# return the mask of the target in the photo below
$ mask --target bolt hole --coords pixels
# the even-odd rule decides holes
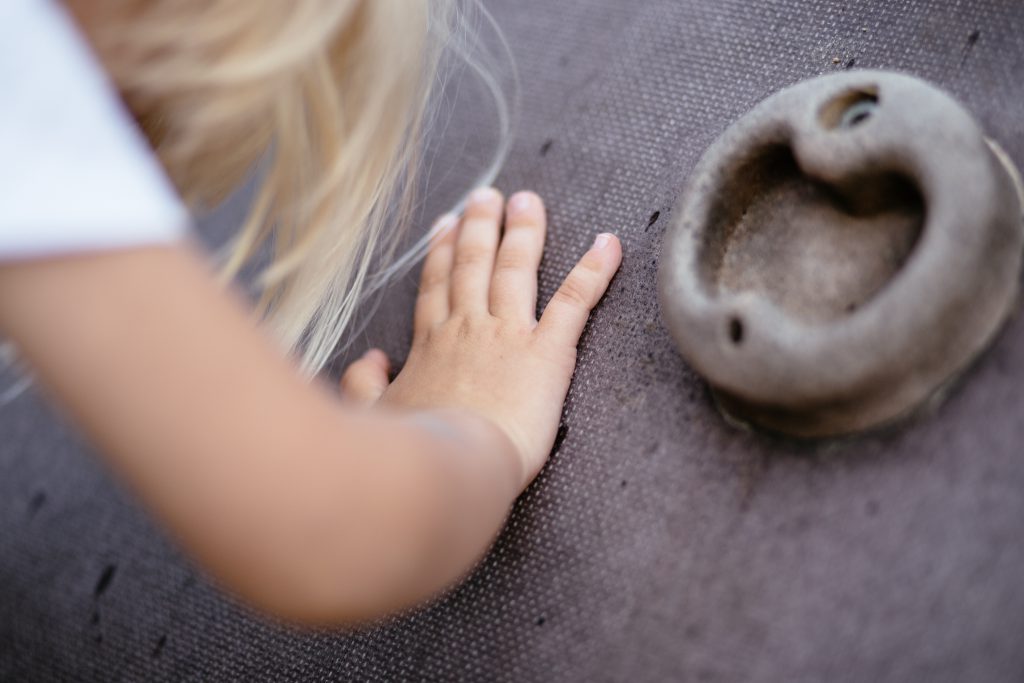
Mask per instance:
[[[738,345],[742,343],[745,335],[745,329],[742,321],[738,318],[734,318],[730,319],[728,329],[729,337],[734,344]]]
[[[830,130],[842,129],[849,130],[857,127],[868,121],[876,112],[881,101],[876,87],[867,88],[848,91],[829,101],[822,109],[819,117],[823,125]]]
[[[846,129],[851,129],[867,121],[874,114],[874,110],[878,107],[877,102],[863,101],[854,105],[844,112],[843,116],[840,123],[840,127]]]

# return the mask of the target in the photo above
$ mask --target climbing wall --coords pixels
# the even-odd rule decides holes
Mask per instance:
[[[659,317],[654,285],[660,243],[682,185],[705,148],[733,120],[770,93],[809,76],[858,67],[900,69],[936,82],[960,98],[1020,165],[1024,160],[1024,4],[1007,0],[771,0],[755,3],[738,0],[494,0],[488,3],[508,35],[522,75],[521,120],[510,160],[498,183],[505,191],[535,187],[550,203],[551,229],[541,280],[547,297],[598,231],[616,231],[625,243],[625,263],[582,340],[579,364],[550,466],[518,502],[505,534],[469,581],[431,607],[355,633],[302,633],[269,624],[249,614],[208,583],[46,403],[32,392],[0,410],[0,680],[70,680],[865,681],[1024,681],[1024,321],[1018,316],[942,404],[908,423],[872,436],[808,446],[739,430],[721,420],[703,383],[676,354]],[[362,344],[379,344],[398,360],[407,352],[414,280],[402,280],[369,326]],[[493,126],[489,114],[460,110],[446,139]],[[234,203],[209,220],[204,229],[217,235],[239,220],[243,207]]]

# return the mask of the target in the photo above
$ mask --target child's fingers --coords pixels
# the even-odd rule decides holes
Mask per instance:
[[[547,306],[540,320],[537,332],[558,342],[575,346],[578,342],[589,316],[590,312],[604,294],[622,259],[621,245],[615,235],[601,234],[596,239],[593,246],[575,266]]]
[[[370,349],[361,358],[349,366],[341,378],[341,391],[345,399],[360,404],[372,404],[380,398],[389,385],[390,363],[385,353],[378,349]]]
[[[489,289],[496,251],[498,246],[503,207],[502,195],[492,188],[481,188],[474,192],[466,208],[456,244],[451,279],[451,306],[453,311],[486,313],[488,309]]]
[[[537,275],[543,251],[546,226],[545,209],[540,197],[531,192],[519,192],[508,201],[505,218],[505,228],[495,263],[490,292],[490,309],[492,314],[501,318],[536,319]]]
[[[414,318],[414,333],[418,335],[447,319],[450,311],[450,280],[456,239],[458,218],[452,214],[441,218],[438,224],[443,226],[442,231],[435,240],[424,262]]]

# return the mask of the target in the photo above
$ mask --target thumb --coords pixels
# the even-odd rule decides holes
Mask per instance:
[[[389,385],[389,379],[390,363],[385,353],[379,349],[370,349],[362,357],[347,368],[341,379],[341,391],[345,398],[356,403],[369,405],[377,401]]]

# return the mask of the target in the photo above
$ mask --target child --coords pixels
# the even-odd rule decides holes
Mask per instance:
[[[0,329],[45,388],[102,451],[110,464],[189,552],[227,588],[276,616],[319,624],[369,619],[420,602],[462,577],[492,542],[515,498],[540,471],[552,446],[583,326],[619,266],[622,248],[613,236],[601,233],[536,320],[537,274],[545,233],[545,209],[537,195],[523,191],[507,200],[489,187],[473,192],[461,217],[443,219],[423,269],[409,360],[392,383],[385,354],[373,349],[344,372],[341,399],[316,380],[309,381],[285,352],[303,346],[305,371],[318,372],[337,343],[375,258],[394,242],[383,226],[401,221],[433,70],[457,8],[442,0],[298,0],[286,3],[213,0],[4,0],[0,16]],[[230,276],[270,243],[274,258],[263,274],[263,323],[218,281],[187,232],[178,193],[198,205],[217,200],[259,162],[264,175],[251,217],[234,242],[225,268]]]

